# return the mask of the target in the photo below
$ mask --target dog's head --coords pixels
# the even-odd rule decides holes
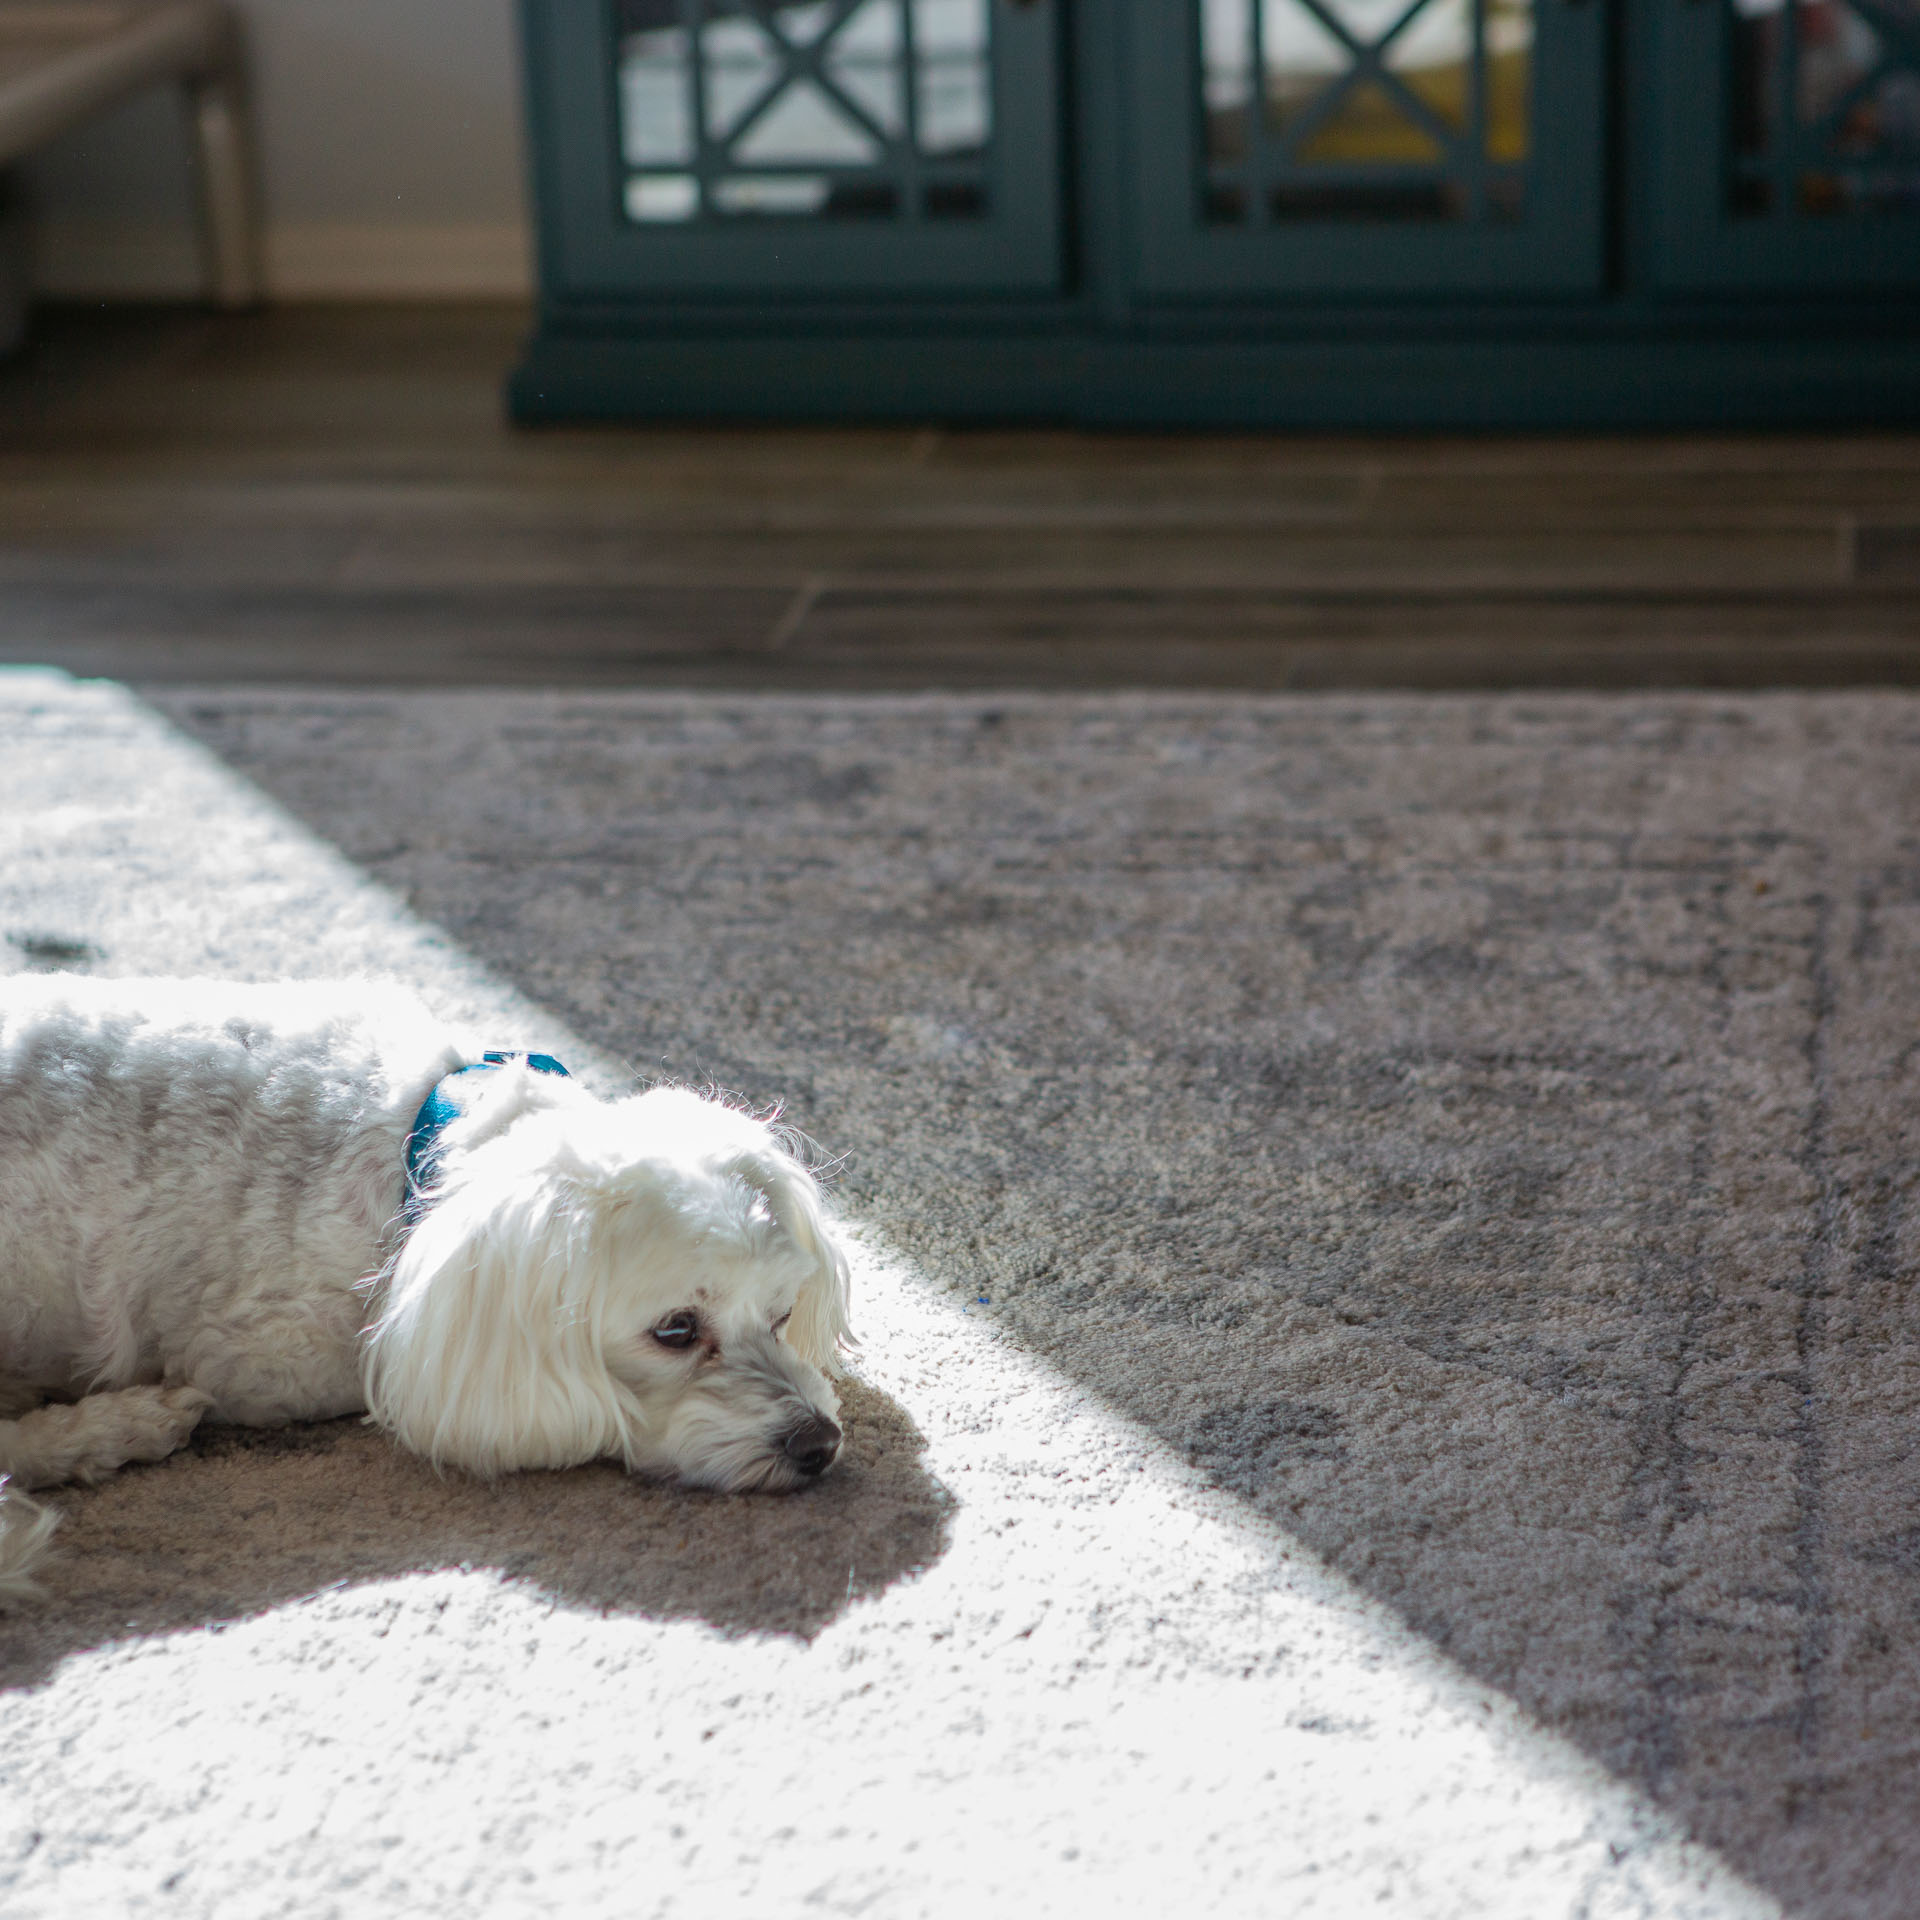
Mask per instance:
[[[812,1176],[765,1123],[679,1088],[603,1103],[567,1079],[504,1068],[445,1132],[440,1181],[389,1271],[367,1339],[368,1407],[403,1443],[433,1460],[486,1474],[618,1456],[635,1472],[725,1490],[793,1488],[825,1471],[840,1446],[831,1373],[847,1333],[847,1262],[828,1230]]]

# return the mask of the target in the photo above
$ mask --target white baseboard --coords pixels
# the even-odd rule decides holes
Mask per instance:
[[[520,223],[406,227],[311,223],[270,225],[266,234],[266,280],[271,295],[292,299],[525,297],[532,291],[531,240]]]
[[[269,226],[265,236],[266,283],[270,297],[294,300],[520,298],[532,291],[531,241],[518,222],[411,227],[329,223],[284,223]],[[194,298],[202,290],[201,271],[193,230],[185,226],[60,222],[38,226],[33,241],[35,290],[57,298],[164,300]]]
[[[60,298],[92,299],[169,300],[196,296],[203,283],[194,235],[186,226],[95,222],[33,223],[29,234],[34,292]]]

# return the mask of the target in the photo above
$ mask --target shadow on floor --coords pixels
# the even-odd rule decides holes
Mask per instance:
[[[64,1513],[43,1608],[0,1618],[0,1688],[36,1685],[69,1655],[96,1646],[234,1621],[333,1587],[362,1585],[440,1569],[492,1570],[569,1608],[707,1623],[725,1632],[813,1636],[852,1603],[922,1571],[945,1552],[950,1498],[923,1470],[924,1441],[911,1419],[890,1397],[852,1379],[841,1392],[846,1443],[841,1460],[825,1479],[794,1495],[741,1497],[673,1491],[633,1480],[612,1464],[509,1476],[494,1484],[432,1470],[357,1418],[265,1432],[203,1426],[185,1451],[159,1466],[130,1468],[98,1487],[44,1495]]]

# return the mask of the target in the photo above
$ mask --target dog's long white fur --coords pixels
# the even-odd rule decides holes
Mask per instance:
[[[647,1475],[718,1488],[787,1488],[817,1474],[839,1444],[830,1374],[848,1337],[846,1269],[809,1172],[768,1124],[680,1088],[604,1102],[575,1081],[513,1065],[450,1082],[461,1110],[442,1135],[438,1181],[417,1224],[401,1217],[405,1141],[427,1092],[476,1055],[402,990],[353,982],[272,986],[27,976],[0,981],[0,1476],[0,1601],[28,1596],[53,1523],[25,1490],[90,1479],[180,1447],[202,1418],[261,1426],[367,1410],[403,1444],[436,1462],[487,1474],[613,1457]]]

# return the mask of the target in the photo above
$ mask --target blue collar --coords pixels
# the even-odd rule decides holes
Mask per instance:
[[[454,1081],[464,1076],[489,1072],[514,1061],[524,1061],[532,1071],[568,1077],[567,1069],[552,1055],[489,1050],[480,1062],[453,1071],[436,1084],[419,1110],[406,1142],[406,1186],[401,1213],[408,1227],[416,1224],[427,1208],[427,1191],[438,1178],[440,1167],[440,1140],[444,1130],[463,1110],[450,1090]]]

